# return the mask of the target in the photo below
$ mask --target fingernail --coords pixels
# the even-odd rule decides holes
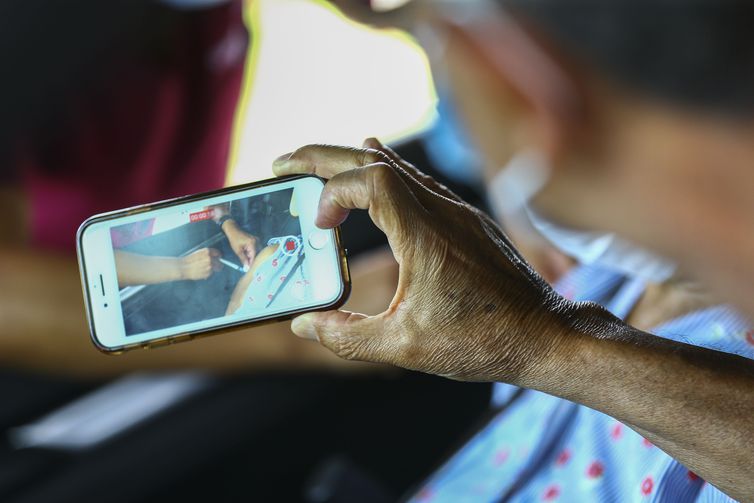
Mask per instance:
[[[294,152],[293,151],[282,155],[277,158],[272,162],[275,164],[280,163],[286,161],[290,159]]]
[[[297,166],[293,160],[289,159],[282,159],[284,160],[274,161],[272,168],[272,172],[278,176],[282,176],[295,173]]]
[[[273,161],[272,169],[275,174],[279,176],[287,174],[289,170],[290,166],[290,159],[294,152],[290,152],[279,157]]]
[[[307,313],[297,317],[292,321],[291,328],[295,335],[301,338],[313,340],[318,340],[314,326],[313,321],[314,316],[313,313]]]
[[[383,148],[381,143],[377,138],[373,137],[368,137],[370,138],[365,139],[363,143],[363,147],[368,148],[372,148],[379,149]]]

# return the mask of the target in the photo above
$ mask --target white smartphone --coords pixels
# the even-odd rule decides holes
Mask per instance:
[[[324,181],[316,176],[304,175],[269,180],[132,208],[91,217],[78,230],[77,249],[87,315],[93,342],[102,352],[115,353],[140,347],[149,348],[178,342],[243,325],[288,319],[303,312],[338,308],[345,302],[350,292],[350,280],[345,250],[341,246],[339,229],[318,229],[314,223]]]

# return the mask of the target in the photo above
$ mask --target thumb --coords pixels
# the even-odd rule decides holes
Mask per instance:
[[[370,317],[362,314],[345,311],[328,311],[307,313],[294,318],[291,327],[292,331],[299,337],[318,341],[338,356],[348,360],[383,361],[379,349],[379,343],[382,333],[382,324],[381,317]]]

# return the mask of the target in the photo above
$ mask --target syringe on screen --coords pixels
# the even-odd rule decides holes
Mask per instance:
[[[240,266],[234,263],[222,258],[219,258],[219,260],[222,264],[235,270],[240,272],[245,273],[249,270],[248,266]]]

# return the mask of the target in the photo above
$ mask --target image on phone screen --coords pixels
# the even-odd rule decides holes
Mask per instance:
[[[124,317],[126,336],[232,314],[254,314],[279,306],[300,304],[310,299],[310,283],[303,266],[305,255],[297,212],[292,206],[293,188],[245,198],[227,203],[199,208],[192,212],[169,214],[111,228],[111,237]],[[154,256],[172,256],[182,259],[178,266],[182,275],[167,289],[132,285],[127,273],[127,262],[147,261]]]
[[[264,319],[279,313],[293,312],[333,302],[342,291],[337,250],[333,231],[317,229],[313,223],[322,182],[316,181],[318,191],[306,190],[304,183],[313,179],[306,178],[298,182],[210,198],[98,223],[84,235],[83,248],[102,251],[102,243],[107,249],[108,260],[101,260],[97,265],[85,264],[88,270],[105,271],[100,277],[103,295],[108,286],[117,291],[112,308],[98,299],[96,274],[88,274],[89,288],[98,335],[106,331],[112,345],[128,345],[131,340],[145,341],[187,332],[201,331],[246,320]]]

